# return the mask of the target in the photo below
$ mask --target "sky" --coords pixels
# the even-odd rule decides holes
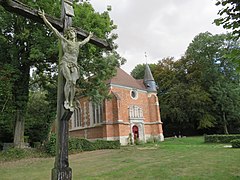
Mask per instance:
[[[217,13],[220,7],[215,5],[215,0],[89,0],[89,1],[97,12],[102,12],[106,10],[108,5],[110,5],[112,9],[110,13],[111,18],[118,28],[113,32],[118,34],[118,38],[115,42],[118,46],[117,52],[128,61],[121,68],[129,73],[133,70],[136,65],[146,63],[156,63],[160,60],[167,57],[173,57],[177,60],[184,54],[194,37],[203,32],[207,31],[214,34],[226,33],[226,30],[213,24],[214,19],[218,18]]]

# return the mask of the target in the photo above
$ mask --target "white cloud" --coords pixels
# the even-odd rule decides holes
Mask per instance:
[[[127,63],[122,68],[129,73],[137,64],[141,64],[146,62],[144,55],[146,51],[148,55],[148,63],[157,63],[157,61],[165,57],[173,57],[178,58],[186,52],[187,47],[194,37],[200,33],[208,31],[214,34],[219,33],[224,33],[225,30],[212,24],[214,19],[217,18],[218,7],[214,5],[214,1],[208,0],[147,0],[90,0],[90,2],[97,11],[102,12],[106,9],[109,4],[113,7],[110,15],[114,22],[118,27],[116,32],[119,37],[116,42],[119,46],[118,50],[119,54],[127,59]]]

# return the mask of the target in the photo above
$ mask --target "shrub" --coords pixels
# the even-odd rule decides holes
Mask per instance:
[[[85,139],[81,138],[69,138],[69,151],[77,150],[80,151],[91,151],[96,149],[93,143]]]
[[[132,134],[133,133],[129,133],[128,142],[129,145],[133,145]]]
[[[25,158],[30,156],[28,155],[31,154],[30,150],[26,149],[14,148],[10,148],[6,150],[4,150],[2,151],[0,157],[0,159],[4,161],[9,160],[13,160]]]
[[[204,142],[207,143],[230,143],[232,139],[233,140],[236,139],[240,139],[240,135],[238,134],[234,135],[205,135],[204,138]]]
[[[8,161],[17,160],[25,158],[29,158],[44,157],[48,157],[48,154],[42,152],[42,151],[35,149],[29,148],[23,149],[19,148],[15,148],[11,147],[13,148],[9,148],[6,150],[4,150],[0,152],[0,161]]]
[[[236,140],[232,140],[231,143],[233,148],[240,148],[240,139],[234,139]]]
[[[71,137],[70,139],[69,137],[69,142],[68,146],[69,152],[82,151],[91,151],[99,149],[119,149],[120,147],[120,142],[118,141],[113,141],[97,140],[94,142],[89,141],[83,138],[75,138]],[[51,134],[51,135],[48,141],[44,143],[44,151],[49,154],[53,156],[56,154],[56,134]]]
[[[69,141],[69,151],[77,150],[78,151],[83,151],[81,144],[80,139],[76,138],[70,138]]]
[[[3,150],[3,154],[6,158],[11,159],[19,159],[23,158],[27,156],[27,151],[25,149],[15,148],[9,148],[8,150],[4,151]]]
[[[96,150],[96,148],[93,143],[85,139],[81,138],[82,139],[78,139],[80,140],[80,144],[82,148],[83,151],[91,151]]]
[[[100,140],[96,140],[94,143],[94,144],[97,150],[98,149],[119,149],[120,147],[120,142],[118,141],[112,141]]]
[[[42,144],[40,143],[42,142],[33,142],[33,147],[37,149],[41,149]]]
[[[134,141],[135,145],[140,145],[144,144],[144,141],[142,141],[138,139],[137,139]]]
[[[43,148],[44,146],[44,151],[49,154],[53,156],[56,154],[56,134],[52,133],[54,134],[51,134],[49,140],[45,142],[44,141],[44,145]]]

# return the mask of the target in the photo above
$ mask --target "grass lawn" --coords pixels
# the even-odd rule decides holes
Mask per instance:
[[[203,144],[203,137],[186,137],[188,138],[174,139],[167,139],[163,142],[156,144],[149,144],[127,147],[123,147],[117,150],[101,150],[89,152],[84,152],[74,155],[70,155],[69,159],[73,174],[73,180],[93,180],[98,179],[111,180],[119,179],[123,180],[134,179],[158,179],[162,180],[169,179],[186,179],[188,180],[203,179],[229,180],[227,179],[240,180],[240,148],[224,148],[224,144]],[[49,180],[51,176],[51,169],[53,168],[54,158],[34,158],[16,161],[6,162],[0,162],[0,180]]]

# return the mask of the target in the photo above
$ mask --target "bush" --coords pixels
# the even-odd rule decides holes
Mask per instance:
[[[82,146],[80,139],[76,138],[70,138],[69,141],[69,151],[77,150],[78,151],[83,151]]]
[[[82,139],[79,139],[81,144],[82,150],[85,151],[91,151],[96,150],[96,148],[93,143],[85,139],[81,138]]]
[[[118,141],[113,141],[97,140],[94,142],[92,142],[82,138],[76,138],[70,137],[69,140],[68,148],[70,153],[72,152],[87,151],[91,151],[99,149],[119,149],[120,147],[120,142]],[[56,134],[52,134],[47,142],[44,143],[44,151],[49,154],[53,156],[56,154]]]
[[[77,150],[78,151],[89,151],[96,150],[96,149],[93,143],[85,139],[81,138],[69,138],[69,151]]]
[[[144,144],[144,141],[142,141],[138,139],[137,139],[134,141],[135,145],[140,145]]]
[[[120,142],[118,141],[112,141],[100,140],[96,140],[94,143],[94,144],[97,150],[98,149],[119,149],[120,147]]]
[[[240,139],[240,135],[238,134],[234,135],[205,135],[204,138],[204,142],[207,143],[229,143],[233,140],[236,139]]]
[[[43,147],[45,152],[53,156],[56,154],[56,134],[52,133],[54,134],[51,134],[49,140],[45,142]]]
[[[234,139],[236,140],[232,140],[231,143],[233,148],[240,148],[240,139]]]
[[[4,156],[8,159],[19,159],[23,158],[27,156],[27,151],[25,149],[15,148],[9,148],[8,150],[1,152],[3,153],[3,157]]]
[[[15,148],[9,148],[9,149],[1,151],[0,154],[0,161],[6,161],[17,160],[25,158],[29,158],[42,157],[47,157],[47,154],[45,154],[38,150],[29,148],[25,149]]]

